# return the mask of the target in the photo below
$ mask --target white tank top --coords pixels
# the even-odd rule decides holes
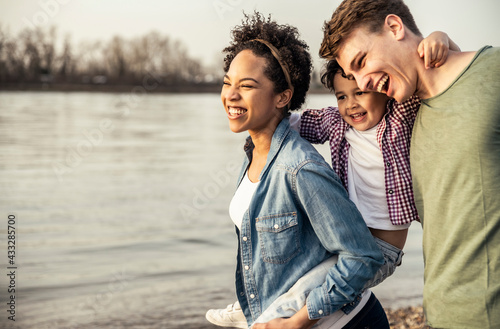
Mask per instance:
[[[252,183],[248,177],[248,172],[245,172],[244,176],[233,197],[230,203],[229,210],[230,217],[237,227],[241,230],[241,225],[244,215],[248,208],[254,193],[260,182]]]

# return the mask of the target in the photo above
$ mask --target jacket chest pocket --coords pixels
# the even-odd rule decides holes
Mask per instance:
[[[282,264],[287,262],[300,252],[300,243],[298,222],[296,212],[260,217],[256,219],[256,228],[259,238],[262,257],[265,262],[278,264]]]

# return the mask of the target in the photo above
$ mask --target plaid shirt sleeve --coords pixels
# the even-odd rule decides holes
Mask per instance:
[[[347,161],[349,145],[344,138],[345,133],[349,126],[343,119],[337,107],[329,107],[318,110],[306,110],[301,114],[300,135],[311,143],[322,144],[328,140],[330,147],[332,168],[341,179],[344,186],[347,190]]]
[[[303,111],[300,122],[300,135],[313,144],[322,144],[329,140],[332,129],[342,120],[339,112],[336,107],[329,107],[321,109],[308,109]]]

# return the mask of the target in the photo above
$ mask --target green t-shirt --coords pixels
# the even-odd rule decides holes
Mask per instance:
[[[478,51],[472,61],[447,89],[439,95],[423,101],[415,122],[411,144],[411,165],[416,205],[423,222],[423,244],[425,265],[424,278],[424,307],[429,325],[436,328],[500,328],[500,49],[487,46]]]

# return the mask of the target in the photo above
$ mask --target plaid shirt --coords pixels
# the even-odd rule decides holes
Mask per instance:
[[[387,103],[386,113],[377,128],[377,141],[383,156],[385,168],[385,178],[386,194],[390,219],[393,225],[403,225],[415,220],[420,220],[415,206],[409,158],[411,133],[417,112],[420,106],[420,100],[417,96],[413,96],[408,100],[402,103],[391,100]],[[312,143],[321,144],[329,140],[333,169],[341,179],[347,190],[349,145],[345,138],[346,130],[353,128],[344,121],[336,107],[328,107],[320,110],[305,110],[302,114],[300,120],[300,135]]]

